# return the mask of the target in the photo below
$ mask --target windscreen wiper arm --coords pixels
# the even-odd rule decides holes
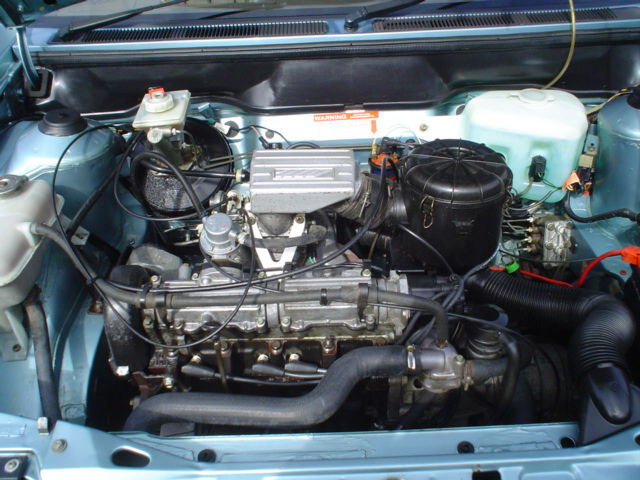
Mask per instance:
[[[364,6],[349,14],[345,19],[344,29],[348,31],[356,31],[358,27],[359,23],[370,18],[386,13],[399,10],[407,7],[421,3],[424,0],[389,0],[387,1],[375,4],[368,7]]]
[[[73,34],[79,33],[92,30],[118,22],[146,12],[169,6],[185,3],[188,0],[170,0],[170,1],[127,10],[108,15],[90,19],[85,21],[69,25],[59,36],[62,40]]]

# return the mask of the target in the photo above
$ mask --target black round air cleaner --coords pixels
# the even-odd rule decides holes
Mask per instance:
[[[430,243],[446,258],[456,272],[462,273],[487,259],[496,249],[500,240],[502,212],[508,190],[512,182],[512,174],[502,156],[484,145],[462,140],[437,140],[416,147],[399,167],[404,200],[411,229]],[[416,240],[406,236],[403,241],[403,251],[426,266],[442,268],[441,263]]]

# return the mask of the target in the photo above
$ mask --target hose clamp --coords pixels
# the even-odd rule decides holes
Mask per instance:
[[[144,309],[148,308],[147,307],[147,296],[151,288],[151,283],[145,283],[147,284],[143,285],[138,298],[139,308]]]
[[[417,369],[417,360],[414,352],[414,348],[408,348],[407,351],[407,365],[410,372],[415,372]]]
[[[320,305],[322,306],[326,306],[329,304],[328,297],[328,293],[326,288],[322,288],[320,292]]]

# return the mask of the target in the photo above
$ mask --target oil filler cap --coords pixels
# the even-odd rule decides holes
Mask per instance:
[[[75,111],[67,108],[63,108],[47,112],[42,120],[38,124],[38,129],[43,133],[47,135],[59,137],[75,135],[85,130],[87,126],[86,120]]]

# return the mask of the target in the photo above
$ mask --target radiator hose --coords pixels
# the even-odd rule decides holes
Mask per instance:
[[[359,381],[376,376],[394,376],[408,373],[413,366],[418,371],[444,367],[443,351],[435,349],[416,350],[412,357],[403,346],[370,346],[356,349],[342,356],[331,365],[318,385],[307,394],[297,397],[273,397],[237,394],[184,392],[159,394],[144,401],[130,414],[124,427],[124,431],[141,431],[156,432],[163,423],[181,421],[201,424],[242,426],[272,428],[302,428],[319,424],[331,417],[344,402],[353,388]]]
[[[628,421],[632,414],[631,388],[625,356],[633,341],[635,334],[635,324],[632,313],[623,303],[610,295],[593,291],[532,282],[501,272],[485,270],[470,278],[467,283],[469,298],[478,302],[495,304],[501,307],[513,318],[530,326],[556,332],[561,331],[572,332],[569,344],[569,363],[571,371],[604,419],[613,424],[622,424]]]

